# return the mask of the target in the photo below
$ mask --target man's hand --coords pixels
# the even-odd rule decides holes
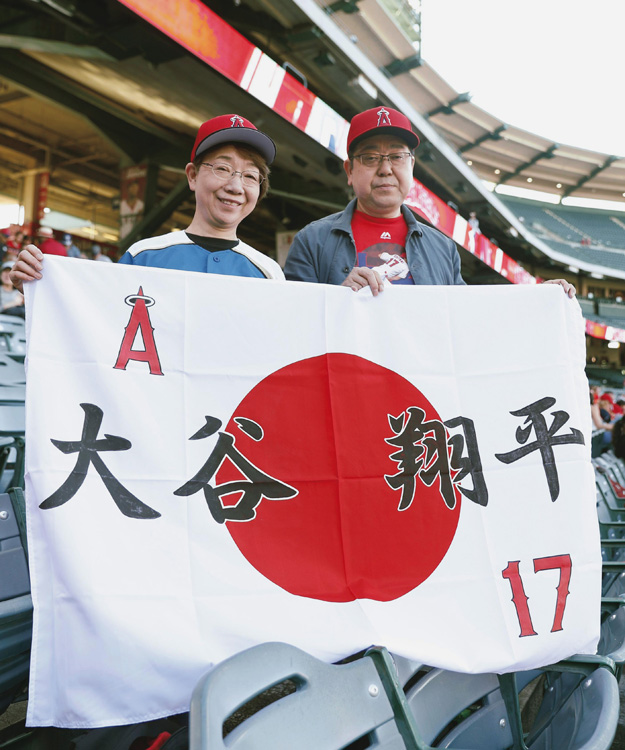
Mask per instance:
[[[35,245],[29,244],[19,254],[17,260],[13,266],[9,275],[14,287],[23,293],[23,282],[36,280],[42,278],[43,261],[44,255]]]
[[[373,296],[377,296],[378,293],[384,290],[384,280],[374,270],[367,267],[354,267],[341,285],[346,286],[357,292],[366,287],[370,287]]]
[[[542,282],[545,284],[559,284],[563,289],[570,299],[576,297],[576,289],[574,285],[563,279],[553,279]]]

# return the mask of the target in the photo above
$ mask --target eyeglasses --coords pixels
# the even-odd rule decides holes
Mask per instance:
[[[217,163],[213,164],[204,162],[200,165],[209,167],[217,178],[225,182],[231,180],[236,174],[241,177],[242,184],[248,187],[259,187],[264,179],[259,172],[250,170],[240,171],[235,170],[229,165],[225,163]]]
[[[359,159],[363,167],[371,168],[380,165],[384,159],[388,159],[391,167],[398,167],[404,164],[406,160],[413,156],[410,152],[399,152],[388,154],[383,154],[371,152],[356,155],[352,158]]]

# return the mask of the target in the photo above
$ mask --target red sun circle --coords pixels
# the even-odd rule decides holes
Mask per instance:
[[[398,463],[390,457],[397,449],[384,441],[394,436],[388,416],[398,417],[410,407],[423,408],[427,420],[441,419],[434,408],[417,388],[395,372],[352,354],[332,353],[292,363],[266,377],[248,393],[235,410],[225,431],[234,436],[237,449],[260,470],[298,490],[297,496],[283,500],[262,499],[251,522],[226,521],[228,530],[242,554],[263,575],[291,594],[334,602],[345,602],[363,598],[389,602],[413,590],[430,576],[448,551],[457,527],[462,497],[454,485],[455,507],[449,510],[441,495],[439,476],[428,488],[417,475],[414,500],[408,509],[400,511],[401,489],[393,490],[383,477],[398,474]],[[255,421],[263,429],[263,439],[252,439],[234,420],[241,417]],[[217,472],[217,484],[242,478],[229,460]],[[238,497],[223,497],[224,504],[235,504]]]

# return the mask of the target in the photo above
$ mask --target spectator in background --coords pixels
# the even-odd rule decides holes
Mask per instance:
[[[471,211],[469,217],[468,223],[469,227],[468,240],[468,251],[475,255],[476,249],[476,234],[479,230],[479,222],[476,215],[476,211]]]
[[[14,263],[24,243],[24,232],[20,229],[9,232],[8,238],[4,244],[4,251],[3,262],[9,262]]]
[[[66,247],[55,239],[53,230],[49,227],[40,227],[38,233],[40,240],[39,249],[45,254],[57,255],[67,257],[67,251]]]
[[[108,262],[112,262],[111,258],[102,252],[102,250],[99,244],[94,244],[91,249],[92,255],[93,260],[100,261]]]
[[[621,417],[614,423],[611,435],[612,448],[615,455],[621,459],[625,459],[625,421],[623,417]]]
[[[120,208],[120,219],[121,223],[120,230],[120,237],[125,238],[142,216],[145,208],[144,202],[139,198],[140,189],[140,185],[137,180],[133,180],[128,183],[126,190],[126,197],[121,201]]]
[[[79,248],[73,243],[73,240],[70,234],[66,233],[63,237],[63,241],[62,242],[66,249],[68,257],[77,258],[81,258],[81,252]]]
[[[6,247],[16,250],[18,254],[23,245],[24,241],[24,232],[20,229],[16,229],[9,233],[9,237],[6,243]]]
[[[21,292],[14,288],[10,278],[10,273],[13,263],[9,262],[4,262],[0,268],[0,314],[6,314],[24,317],[24,297]]]
[[[601,446],[601,452],[608,449],[612,440],[612,431],[614,426],[611,421],[612,417],[610,412],[601,406],[609,405],[609,399],[605,400],[605,394],[601,395],[596,387],[591,387],[590,392],[591,415],[593,431],[601,431],[602,435]],[[609,393],[607,397],[611,398]]]
[[[612,423],[613,419],[613,409],[614,403],[613,394],[609,391],[607,391],[600,395],[598,400],[600,413],[602,420],[606,423]]]

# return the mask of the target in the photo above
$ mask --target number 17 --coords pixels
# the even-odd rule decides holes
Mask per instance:
[[[553,624],[551,632],[562,631],[562,624],[567,597],[569,593],[569,584],[571,576],[572,564],[570,554],[533,559],[535,573],[547,570],[560,570],[560,575],[557,587],[557,596]],[[509,581],[512,592],[512,601],[515,607],[521,630],[520,637],[536,635],[532,622],[528,604],[528,600],[519,571],[519,561],[510,561],[507,566],[502,572],[502,576]]]

